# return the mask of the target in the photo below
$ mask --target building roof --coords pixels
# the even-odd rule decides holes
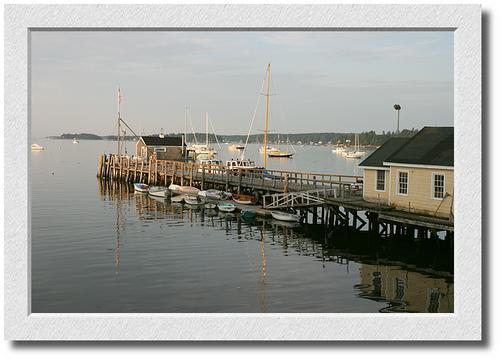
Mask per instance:
[[[149,136],[142,136],[139,138],[143,139],[144,143],[148,146],[182,146],[182,137],[169,137]]]
[[[387,158],[384,162],[393,163],[426,165],[445,166],[454,166],[454,127],[425,127],[411,138],[401,147]]]
[[[389,139],[364,160],[358,166],[377,167],[384,167],[383,162],[404,144],[409,140],[409,138],[397,137],[393,137]]]

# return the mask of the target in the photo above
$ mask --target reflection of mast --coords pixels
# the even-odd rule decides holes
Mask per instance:
[[[264,238],[264,232],[262,228],[260,232],[261,236],[261,266],[260,279],[258,285],[258,299],[260,307],[261,312],[267,312],[267,308],[266,285],[266,279],[267,275],[266,268],[265,243]],[[264,228],[264,222],[263,225]]]
[[[117,275],[119,274],[120,258],[120,232],[121,210],[121,187],[119,187],[116,196],[116,233],[115,254],[115,274]]]

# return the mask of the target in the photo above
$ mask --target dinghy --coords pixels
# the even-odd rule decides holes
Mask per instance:
[[[301,219],[300,218],[299,215],[295,214],[277,211],[272,211],[271,214],[274,219],[282,221],[297,222]]]
[[[179,185],[174,184],[170,184],[168,188],[171,192],[178,193],[180,193],[181,186]]]
[[[220,211],[225,212],[231,212],[235,211],[236,207],[234,204],[230,203],[219,203],[217,206]]]
[[[204,206],[205,208],[210,209],[216,209],[217,207],[217,205],[213,203],[206,203]]]
[[[40,151],[44,150],[44,147],[38,144],[35,143],[31,145],[31,150],[36,151]]]
[[[195,187],[187,186],[181,186],[173,184],[172,183],[169,187],[169,190],[174,193],[179,194],[184,194],[197,196],[199,192],[201,190]]]
[[[134,188],[135,192],[144,193],[148,193],[149,187],[147,184],[141,183],[134,183]]]
[[[174,203],[180,203],[184,201],[185,195],[177,195],[179,196],[175,196],[171,198],[171,202]]]
[[[223,192],[215,189],[210,189],[208,190],[203,190],[198,192],[198,196],[204,197],[210,199],[217,200],[221,200],[223,196]]]
[[[251,221],[255,220],[256,216],[256,212],[255,212],[251,210],[243,210],[241,213],[241,218],[245,221]]]
[[[204,203],[198,196],[194,195],[185,195],[185,196],[184,200],[186,204],[193,205],[200,205]]]
[[[167,189],[169,188],[163,187],[158,186],[156,187],[150,187],[148,191],[148,194],[151,196],[161,198],[166,198],[170,196],[170,191]]]
[[[257,198],[256,197],[252,195],[240,194],[233,194],[232,196],[234,201],[239,204],[246,205],[254,204],[257,202]]]

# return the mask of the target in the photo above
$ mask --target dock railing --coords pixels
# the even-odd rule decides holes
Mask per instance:
[[[362,189],[363,177],[355,175],[344,175],[328,173],[292,171],[255,168],[236,168],[230,169],[223,165],[211,165],[169,160],[156,160],[148,161],[135,156],[117,155],[111,154],[100,158],[98,172],[98,176],[122,178],[131,181],[138,181],[153,184],[163,183],[167,186],[171,182],[180,182],[182,186],[187,182],[191,183],[194,181],[201,182],[202,188],[206,182],[215,183],[281,192],[304,191],[318,189],[337,189],[340,196],[350,190],[356,188]]]

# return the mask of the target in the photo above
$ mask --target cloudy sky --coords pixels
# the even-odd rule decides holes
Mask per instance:
[[[395,102],[401,105],[401,128],[420,128],[426,125],[453,126],[453,32],[311,32],[255,32],[89,31],[33,31],[31,41],[32,137],[58,135],[64,132],[88,132],[103,135],[116,133],[117,85],[123,90],[122,116],[137,133],[178,132],[183,131],[186,107],[196,131],[204,131],[203,116],[208,111],[218,134],[247,134],[256,104],[260,98],[253,133],[264,127],[264,100],[260,93],[268,61],[272,66],[271,129],[290,133],[309,132],[349,132],[394,130],[396,126]]]

